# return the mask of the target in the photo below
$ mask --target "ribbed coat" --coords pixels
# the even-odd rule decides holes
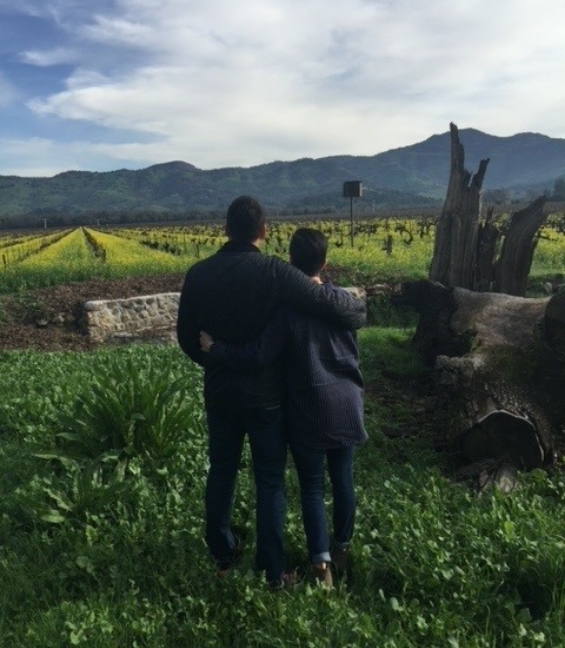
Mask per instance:
[[[182,350],[193,360],[205,367],[204,397],[207,405],[236,408],[266,407],[280,403],[283,397],[281,372],[274,362],[243,374],[214,361],[200,351],[199,330],[207,330],[213,337],[237,344],[243,344],[256,338],[281,306],[286,305],[302,311],[320,315],[346,328],[359,328],[365,324],[366,311],[364,302],[348,294],[329,293],[320,286],[316,286],[301,272],[278,257],[264,255],[251,243],[229,241],[216,253],[192,266],[187,273],[180,298],[177,325],[177,337]]]
[[[325,318],[308,315],[289,308],[280,309],[258,338],[250,343],[240,346],[216,340],[209,352],[214,361],[224,363],[243,374],[282,359],[285,378],[286,404],[289,436],[296,438],[308,446],[319,449],[328,449],[362,444],[368,438],[364,427],[363,404],[363,380],[359,365],[358,345],[355,332],[333,324]],[[334,294],[346,292],[330,284],[323,284],[324,291]]]

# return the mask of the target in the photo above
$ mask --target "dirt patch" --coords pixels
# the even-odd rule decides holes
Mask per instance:
[[[93,349],[95,346],[85,334],[80,324],[80,317],[85,301],[105,299],[116,299],[170,292],[180,292],[184,278],[184,272],[146,277],[131,277],[113,280],[93,280],[69,284],[17,294],[0,296],[0,350],[30,349],[46,351],[55,351],[68,350],[75,351]]]

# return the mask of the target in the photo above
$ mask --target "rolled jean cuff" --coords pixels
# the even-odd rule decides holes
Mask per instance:
[[[321,552],[323,553],[316,554],[311,557],[311,560],[312,564],[317,564],[323,562],[327,562],[327,563],[331,562],[331,557],[329,552]]]
[[[331,545],[331,549],[334,551],[340,551],[348,549],[351,545],[351,541],[339,542],[335,540],[332,540]]]

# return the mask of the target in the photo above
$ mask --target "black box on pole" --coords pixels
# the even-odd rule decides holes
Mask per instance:
[[[343,197],[349,198],[353,198],[362,197],[362,185],[361,181],[347,181],[343,183]]]

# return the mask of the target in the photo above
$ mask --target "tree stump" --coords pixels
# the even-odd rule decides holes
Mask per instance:
[[[527,281],[537,241],[536,234],[547,218],[544,209],[546,198],[542,195],[525,208],[512,214],[509,226],[504,231],[495,224],[493,209],[488,209],[486,217],[481,215],[481,191],[490,158],[480,160],[478,172],[474,175],[465,168],[465,155],[464,148],[460,141],[457,126],[451,122],[451,169],[447,192],[442,211],[438,219],[429,279],[447,286],[456,286],[477,291],[492,291],[525,296]],[[499,258],[495,258],[499,242],[502,237],[503,241]]]
[[[437,423],[444,432],[446,442],[468,462],[480,462],[488,459],[507,460],[518,468],[527,470],[551,464],[563,452],[565,437],[565,292],[558,292],[552,298],[532,299],[498,293],[483,293],[460,288],[448,288],[436,282],[420,281],[403,284],[402,301],[411,305],[421,314],[413,342],[433,368],[437,391]]]
[[[540,227],[545,223],[547,216],[543,211],[546,201],[545,196],[540,196],[524,209],[513,214],[508,231],[505,234],[500,257],[493,267],[493,292],[501,292],[513,295],[524,296],[526,291],[528,277],[538,239],[535,236]]]
[[[438,221],[434,245],[434,250],[429,279],[450,286],[472,287],[474,269],[476,265],[480,206],[480,193],[489,161],[489,158],[481,160],[478,171],[474,176],[465,167],[465,159],[464,146],[460,143],[457,125],[450,123],[451,139],[451,168],[446,198]]]

